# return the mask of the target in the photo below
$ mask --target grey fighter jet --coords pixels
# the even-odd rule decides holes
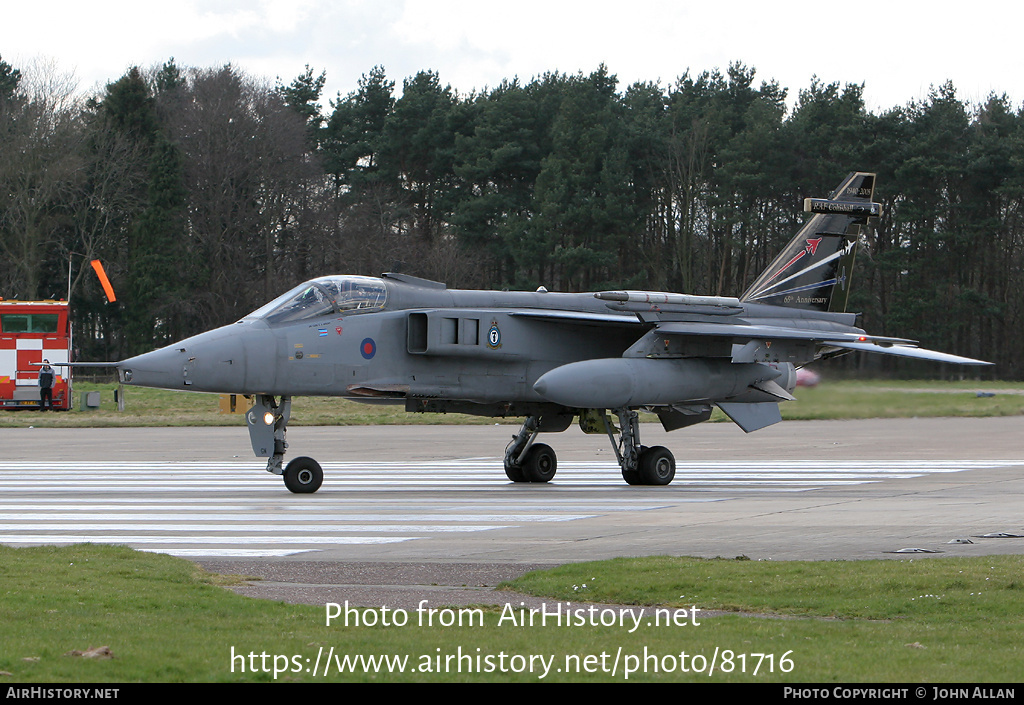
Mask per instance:
[[[539,433],[565,431],[577,417],[584,431],[608,435],[627,484],[668,485],[675,475],[675,457],[666,447],[641,445],[637,410],[654,412],[668,432],[707,421],[715,405],[747,433],[781,421],[778,403],[793,399],[797,368],[818,359],[856,350],[970,365],[989,363],[917,348],[913,341],[869,335],[855,325],[856,314],[845,312],[856,246],[868,219],[879,215],[880,206],[873,201],[875,174],[851,173],[827,199],[806,199],[805,209],[813,214],[788,246],[740,298],[637,291],[606,291],[594,293],[516,292],[447,289],[444,284],[395,273],[380,277],[326,276],[303,283],[239,321],[116,364],[122,384],[252,396],[256,402],[246,416],[253,450],[293,493],[315,493],[324,478],[319,463],[303,456],[282,465],[292,398],[300,395],[333,396],[365,401],[403,404],[409,412],[457,412],[492,417],[527,418],[504,452],[504,467],[510,481],[545,483],[556,475],[556,454],[548,444],[536,442]]]

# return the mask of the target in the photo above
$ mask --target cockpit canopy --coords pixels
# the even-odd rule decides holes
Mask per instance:
[[[387,296],[387,288],[380,278],[357,276],[327,276],[308,281],[287,292],[245,317],[247,319],[263,319],[272,324],[278,324],[318,317],[368,310],[379,310],[384,307]]]

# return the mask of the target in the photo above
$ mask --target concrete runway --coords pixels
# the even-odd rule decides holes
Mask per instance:
[[[428,596],[433,604],[487,602],[481,591],[531,568],[619,556],[668,554],[802,560],[896,558],[898,549],[937,550],[936,556],[974,556],[1024,552],[1024,538],[978,538],[993,533],[1024,534],[1024,418],[786,422],[746,436],[732,424],[705,424],[668,435],[657,426],[643,426],[644,445],[667,445],[677,457],[677,480],[668,487],[628,487],[621,479],[606,437],[584,435],[576,428],[542,437],[558,452],[559,472],[550,485],[515,485],[504,478],[500,456],[515,430],[513,426],[291,427],[288,458],[309,454],[325,465],[325,484],[316,495],[294,496],[252,456],[245,428],[117,429],[6,429],[0,432],[0,478],[6,491],[0,502],[0,543],[11,545],[89,541],[120,543],[191,558],[214,570],[264,576],[247,594],[319,604],[344,599],[369,605],[399,605]]]

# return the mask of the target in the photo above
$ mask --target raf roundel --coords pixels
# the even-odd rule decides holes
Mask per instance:
[[[371,338],[365,338],[360,344],[360,352],[363,358],[369,360],[373,358],[376,352],[376,342]]]

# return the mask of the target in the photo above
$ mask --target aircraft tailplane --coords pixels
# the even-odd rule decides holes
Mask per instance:
[[[861,228],[869,217],[880,215],[880,206],[873,202],[875,173],[854,172],[848,175],[841,185],[826,199],[805,199],[805,210],[814,214],[782,252],[739,299],[745,303],[757,303],[820,311],[844,312],[847,306],[852,270]]]

